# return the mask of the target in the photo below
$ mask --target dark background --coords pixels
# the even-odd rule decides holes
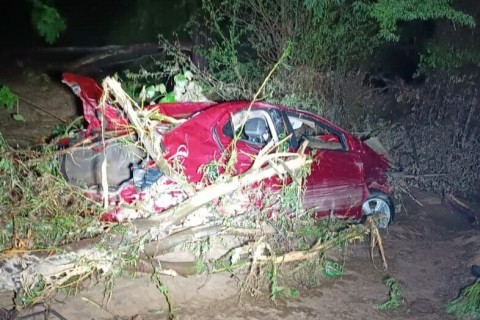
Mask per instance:
[[[53,45],[48,45],[35,31],[31,21],[31,2],[27,0],[15,0],[4,3],[0,23],[0,35],[2,51],[14,52],[14,54],[22,54],[22,50],[40,47],[71,46],[90,46],[123,45],[148,42],[155,43],[159,33],[170,40],[179,39],[188,41],[190,37],[185,30],[185,25],[194,12],[199,8],[201,1],[195,0],[66,0],[52,1],[52,5],[58,10],[66,22],[66,29]],[[401,36],[399,42],[392,42],[377,50],[370,59],[374,72],[381,71],[396,75],[408,81],[416,71],[420,58],[420,54],[425,51],[425,44],[432,40],[436,43],[447,48],[451,46],[476,50],[480,43],[477,29],[459,28],[448,22],[440,21],[416,21],[404,23],[399,28]],[[480,9],[480,2],[476,0],[458,0],[453,2],[455,7],[471,15],[478,20]]]
[[[110,44],[126,44],[148,42],[155,42],[159,32],[170,38],[175,31],[181,37],[185,37],[183,27],[188,19],[190,5],[183,1],[167,0],[140,0],[136,1],[130,0],[62,0],[54,2],[54,5],[66,21],[67,28],[54,45],[59,46],[100,46]],[[14,0],[5,4],[0,22],[0,36],[2,40],[2,47],[22,47],[43,46],[47,45],[36,33],[31,22],[31,2],[24,0]]]

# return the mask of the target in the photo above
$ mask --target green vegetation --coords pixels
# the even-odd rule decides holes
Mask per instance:
[[[401,289],[399,284],[395,278],[391,277],[390,277],[385,280],[385,285],[390,288],[389,295],[389,299],[386,301],[380,304],[376,305],[376,308],[381,310],[390,309],[394,309],[399,307],[403,305],[404,301],[401,294]]]
[[[461,67],[465,65],[480,66],[480,53],[474,48],[457,48],[453,46],[449,46],[446,48],[433,44],[429,44],[425,53],[420,56],[420,69],[430,68],[438,70],[450,70]]]
[[[270,296],[271,300],[275,302],[276,298],[281,297],[294,298],[298,297],[298,290],[292,287],[280,286],[278,283],[278,266],[272,263],[269,269],[266,270],[266,273],[270,282]]]
[[[410,0],[353,1],[339,0],[305,0],[303,4],[296,1],[277,1],[269,0],[258,2],[239,0],[225,2],[213,0],[205,0],[203,6],[206,16],[204,25],[207,29],[209,38],[214,41],[214,46],[206,56],[209,62],[210,69],[219,74],[219,78],[225,81],[248,79],[247,72],[259,65],[270,65],[278,60],[288,43],[293,43],[293,50],[288,62],[293,66],[305,65],[323,70],[353,67],[371,55],[372,51],[387,42],[400,40],[399,26],[406,22],[444,19],[461,26],[474,27],[475,23],[471,16],[453,8],[450,0],[428,0],[424,1]]]
[[[52,6],[47,4],[41,0],[31,0],[33,6],[31,13],[31,19],[34,26],[39,35],[49,44],[53,44],[59,37],[61,33],[65,31],[66,27],[65,21],[60,14],[56,8]]]
[[[422,21],[449,21],[468,28],[476,25],[472,16],[455,9],[449,0],[429,0],[425,1],[407,0],[396,1],[384,0],[374,2],[361,0],[354,1],[336,0],[323,1],[317,0],[291,1],[203,0],[201,9],[190,24],[190,30],[200,31],[199,37],[208,45],[199,45],[195,50],[206,59],[207,68],[198,70],[188,59],[180,58],[179,50],[171,50],[179,70],[190,70],[210,100],[250,99],[261,85],[264,76],[273,64],[277,63],[288,48],[289,53],[257,98],[322,113],[333,108],[342,108],[340,86],[345,79],[347,73],[369,67],[377,54],[384,48],[400,41],[409,42],[404,38],[410,25]],[[422,64],[435,65],[435,55],[423,51],[428,37],[424,37],[415,46],[419,53],[423,53]],[[148,70],[154,75],[158,70]]]
[[[52,131],[52,136],[56,138],[60,138],[67,137],[73,138],[75,134],[79,129],[83,129],[83,120],[84,120],[83,116],[79,116],[70,123],[66,124],[57,124]]]
[[[345,80],[346,73],[369,67],[376,56],[386,47],[401,41],[408,43],[408,37],[415,37],[415,49],[421,57],[421,65],[431,68],[451,68],[476,61],[475,50],[454,48],[442,49],[423,35],[418,40],[414,34],[411,25],[417,25],[423,21],[448,21],[467,28],[476,26],[473,17],[454,8],[449,0],[429,0],[425,1],[409,0],[394,1],[388,0],[374,1],[318,0],[290,1],[204,0],[189,25],[189,30],[202,40],[194,50],[206,60],[206,68],[198,68],[177,48],[168,44],[164,37],[160,35],[160,42],[166,46],[167,59],[146,70],[142,69],[140,73],[126,72],[127,84],[134,84],[137,97],[143,87],[144,97],[153,101],[173,101],[173,95],[165,87],[157,84],[172,80],[177,75],[191,72],[192,78],[199,86],[206,97],[212,100],[250,99],[261,85],[263,78],[273,64],[281,60],[281,65],[259,94],[258,99],[309,110],[322,114],[332,108],[342,108],[339,85]]]
[[[338,277],[342,275],[343,275],[344,271],[343,265],[338,263],[338,262],[331,260],[325,260],[324,265],[324,271],[325,275],[329,278]]]
[[[8,86],[2,86],[0,89],[0,107],[5,108],[9,110],[12,110],[14,106],[18,103],[18,96],[12,92]]]
[[[477,279],[474,283],[462,289],[459,295],[455,300],[448,302],[445,306],[446,312],[457,317],[471,317],[472,319],[476,319],[480,318],[480,279]]]
[[[15,151],[11,150],[0,135],[0,177],[0,207],[1,211],[0,224],[4,227],[0,228],[0,251],[7,250],[38,250],[53,249],[61,245],[73,242],[86,237],[96,235],[101,229],[97,220],[95,209],[84,196],[72,189],[58,173],[56,163],[52,149],[47,146],[39,151]]]
[[[12,92],[8,86],[2,86],[0,89],[0,108],[4,108],[8,110],[12,110],[15,105],[16,107],[16,112],[12,116],[15,121],[19,121],[21,122],[25,121],[23,116],[19,113],[19,98],[16,94]]]
[[[151,277],[152,280],[155,284],[158,290],[165,298],[168,305],[168,319],[170,320],[177,319],[176,312],[175,314],[174,308],[173,301],[167,286],[164,284],[160,277],[159,270],[158,272],[156,268]]]
[[[358,1],[354,1],[352,7],[357,7],[367,15],[369,19],[373,19],[378,27],[376,36],[387,41],[399,41],[398,26],[400,22],[405,22],[419,20],[435,20],[444,19],[458,25],[462,26],[475,27],[475,22],[473,17],[453,8],[451,0],[426,0],[422,1],[414,0],[381,0],[376,2]],[[308,2],[323,2],[318,0],[305,0]]]
[[[37,282],[36,282],[34,287],[20,295],[15,298],[16,302],[20,305],[29,306],[41,301],[46,286],[44,279],[41,276]]]

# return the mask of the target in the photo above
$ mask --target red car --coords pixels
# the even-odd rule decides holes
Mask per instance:
[[[183,123],[171,129],[158,129],[165,159],[180,163],[189,182],[198,183],[203,177],[201,167],[219,158],[232,141],[235,134],[241,136],[236,144],[238,155],[235,171],[239,174],[249,169],[256,154],[271,140],[277,141],[283,137],[291,136],[288,142],[291,150],[296,150],[303,140],[308,140],[307,152],[311,153],[313,160],[310,174],[307,178],[303,201],[304,208],[314,210],[318,216],[332,216],[359,220],[366,215],[379,214],[379,227],[386,227],[394,217],[394,205],[389,195],[390,189],[387,183],[388,160],[385,156],[376,152],[361,140],[334,124],[312,113],[256,101],[249,112],[250,101],[232,101],[219,103],[166,103],[148,106],[150,110],[156,109],[161,113],[176,119],[186,119]],[[107,151],[109,186],[125,199],[162,179],[162,173],[141,161],[143,156],[141,150],[113,143]],[[83,134],[66,144],[71,145],[75,142],[85,140],[100,128],[99,114],[106,120],[106,130],[120,134],[128,122],[119,110],[109,105],[103,112],[97,105],[103,90],[92,79],[65,73],[64,80],[83,101],[84,115],[89,125]],[[62,171],[66,179],[74,185],[99,186],[101,178],[99,172],[103,153],[94,148],[85,148],[68,154],[61,158]],[[158,212],[180,201],[169,198],[164,204],[157,202],[154,207]],[[117,221],[126,215],[114,217]],[[242,128],[241,122],[246,120]]]

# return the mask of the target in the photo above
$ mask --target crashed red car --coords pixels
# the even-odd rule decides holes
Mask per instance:
[[[378,153],[358,138],[332,123],[312,113],[256,101],[249,110],[251,103],[247,101],[230,101],[219,103],[165,103],[149,106],[150,111],[155,109],[163,114],[176,119],[186,120],[172,129],[162,131],[161,146],[165,159],[171,162],[175,161],[183,166],[188,182],[195,183],[201,181],[203,174],[200,168],[213,161],[218,160],[237,134],[240,138],[236,143],[238,154],[235,170],[239,175],[249,169],[256,154],[271,140],[277,141],[283,137],[291,136],[288,142],[291,150],[296,150],[304,140],[308,140],[307,152],[312,156],[311,172],[307,178],[303,201],[304,208],[316,212],[317,216],[339,217],[359,220],[368,215],[377,214],[380,218],[379,227],[386,227],[394,217],[394,205],[389,195],[390,189],[387,182],[388,159],[383,155]],[[112,143],[106,153],[108,161],[107,173],[110,190],[128,203],[142,199],[148,187],[162,179],[162,173],[146,161],[140,149]],[[101,116],[105,121],[105,128],[108,132],[119,135],[128,123],[125,116],[111,105],[101,110],[98,105],[103,89],[92,79],[72,74],[64,74],[64,81],[82,99],[85,119],[88,123],[87,130],[65,144],[83,145],[101,125]],[[100,185],[99,168],[103,155],[98,147],[85,147],[79,151],[67,153],[61,160],[61,168],[65,178],[72,184],[91,187]],[[152,210],[160,211],[181,201],[185,196],[175,197],[175,192],[181,192],[172,188],[169,199],[153,196]],[[130,216],[126,214],[113,215],[109,218],[119,220]],[[168,188],[168,180],[162,185]]]

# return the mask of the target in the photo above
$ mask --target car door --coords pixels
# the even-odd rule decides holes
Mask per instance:
[[[314,210],[318,216],[331,215],[341,217],[359,217],[361,204],[365,193],[365,186],[361,160],[357,154],[349,151],[346,138],[343,133],[333,128],[320,120],[301,113],[287,112],[287,116],[299,145],[304,141],[308,141],[307,151],[312,157],[311,173],[307,178],[303,204],[306,209]]]

